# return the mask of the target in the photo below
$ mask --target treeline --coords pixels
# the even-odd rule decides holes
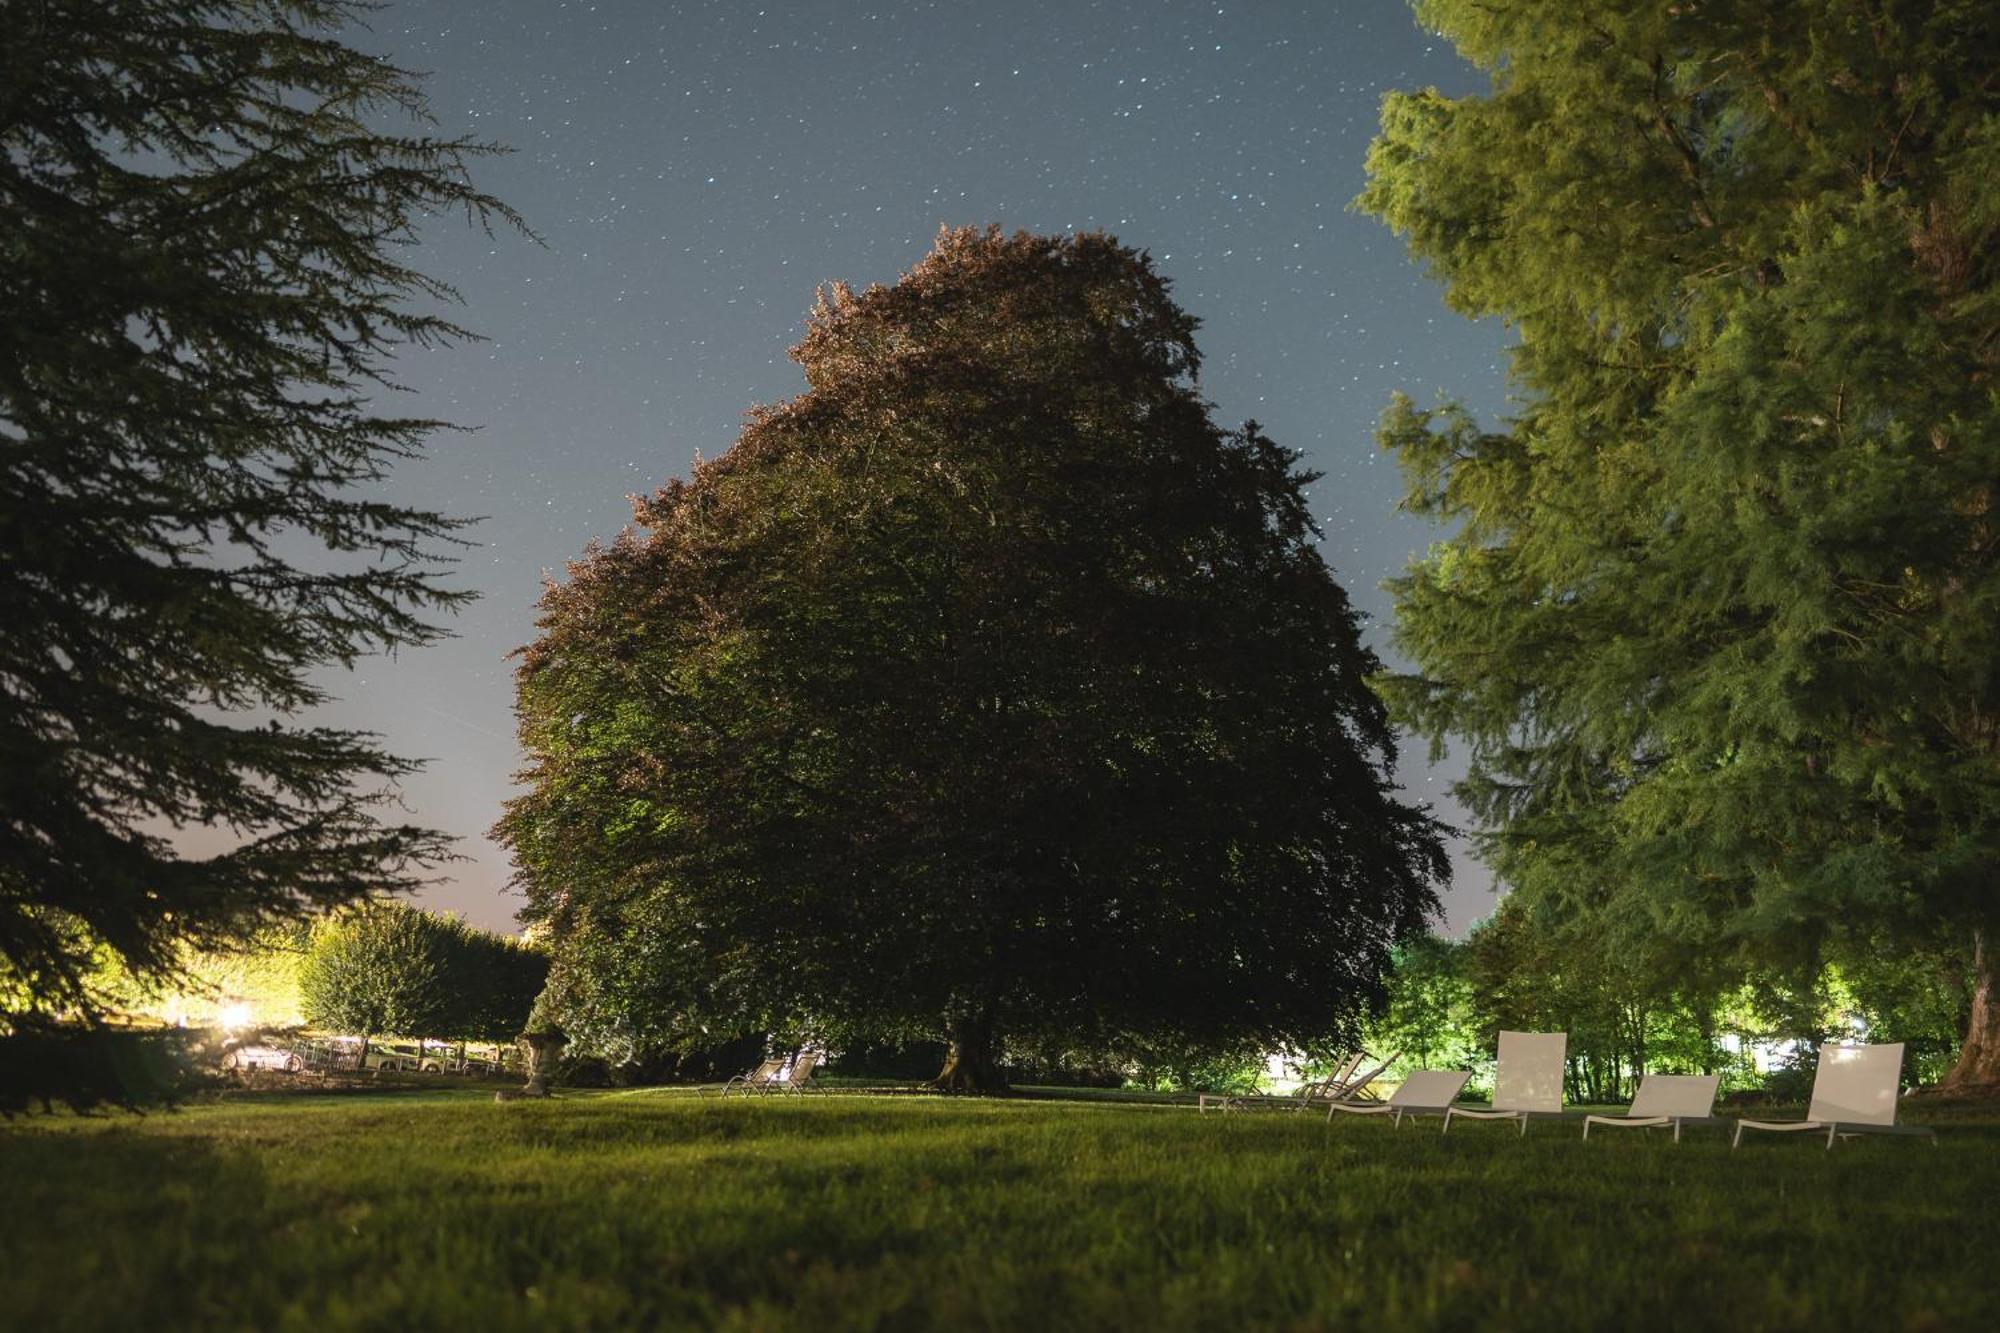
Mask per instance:
[[[1488,1067],[1499,1029],[1568,1032],[1567,1098],[1581,1103],[1627,1100],[1647,1072],[1721,1073],[1726,1087],[1803,1095],[1821,1044],[1851,1038],[1905,1043],[1905,1081],[1912,1086],[1939,1082],[1950,1070],[1971,998],[1971,960],[1942,943],[1929,951],[1872,951],[1844,937],[1801,948],[1789,966],[1642,946],[1607,922],[1539,920],[1526,897],[1513,896],[1460,942],[1429,935],[1403,946],[1389,980],[1389,1004],[1369,1032],[1371,1047],[1404,1067]]]
[[[361,1037],[363,1062],[371,1039],[382,1034],[456,1040],[507,1041],[520,1033],[548,976],[547,956],[519,940],[476,929],[458,918],[391,903],[346,909],[315,924],[297,968],[300,1011],[307,1025]]]
[[[547,979],[548,959],[528,942],[477,929],[457,917],[392,902],[375,902],[263,931],[238,950],[204,951],[183,946],[167,978],[136,976],[108,950],[99,950],[88,984],[103,1023],[78,1023],[72,1013],[0,1012],[0,1116],[62,1101],[80,1110],[103,1105],[138,1106],[175,1098],[202,1081],[213,1057],[202,1053],[213,1034],[310,1028],[362,1038],[361,1063],[376,1036],[448,1042],[508,1042],[524,1029]]]
[[[520,1033],[549,974],[547,956],[527,942],[473,927],[454,915],[428,911],[397,902],[376,902],[262,932],[243,949],[217,952],[183,951],[173,984],[152,986],[109,968],[99,985],[113,1009],[133,1019],[192,1027],[311,1028],[371,1039],[385,1035],[453,1041],[508,1041]]]

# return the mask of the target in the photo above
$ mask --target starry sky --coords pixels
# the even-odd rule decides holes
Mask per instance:
[[[1202,321],[1203,387],[1224,425],[1253,417],[1325,475],[1311,493],[1330,561],[1385,651],[1387,600],[1379,587],[1435,534],[1395,509],[1399,478],[1371,440],[1374,421],[1393,390],[1457,396],[1488,418],[1504,408],[1503,329],[1458,318],[1384,226],[1349,211],[1384,92],[1433,85],[1451,95],[1477,91],[1481,78],[1395,0],[917,0],[563,0],[396,0],[350,40],[422,72],[441,130],[504,143],[513,153],[481,164],[478,182],[525,213],[544,244],[442,221],[425,231],[419,265],[458,287],[481,345],[406,354],[396,371],[416,398],[392,404],[477,428],[436,438],[427,457],[395,474],[399,500],[484,517],[455,577],[482,597],[453,621],[456,638],[330,678],[330,719],[383,732],[394,751],[431,760],[404,788],[415,818],[461,836],[464,857],[422,900],[494,929],[514,929],[506,856],[485,838],[518,769],[507,653],[529,640],[542,578],[629,520],[628,500],[731,444],[746,409],[804,389],[787,355],[820,282],[891,282],[920,258],[941,225],[996,224],[1042,232],[1100,228],[1151,252],[1182,305]],[[1446,925],[1459,932],[1493,906],[1489,876],[1460,849]],[[1405,787],[1452,819],[1450,761],[1435,769],[1412,741],[1399,768]]]

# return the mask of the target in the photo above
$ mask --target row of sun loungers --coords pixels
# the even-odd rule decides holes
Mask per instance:
[[[766,1059],[752,1071],[732,1077],[720,1088],[720,1095],[726,1096],[736,1093],[747,1095],[779,1093],[802,1093],[819,1089],[810,1082],[824,1054],[817,1049],[807,1048],[791,1054]]]
[[[1201,1093],[1196,1106],[1203,1111],[1213,1108],[1229,1111],[1263,1108],[1294,1110],[1311,1109],[1337,1102],[1354,1102],[1373,1097],[1371,1086],[1396,1058],[1395,1053],[1364,1071],[1361,1067],[1368,1059],[1365,1052],[1356,1052],[1337,1063],[1333,1072],[1325,1079],[1307,1083],[1291,1094]]]
[[[1530,1119],[1562,1119],[1566,1033],[1500,1032],[1494,1094],[1489,1106],[1468,1106],[1457,1103],[1471,1075],[1465,1071],[1420,1070],[1410,1073],[1386,1100],[1376,1100],[1370,1088],[1395,1057],[1361,1068],[1368,1058],[1360,1052],[1342,1061],[1331,1076],[1286,1096],[1203,1094],[1199,1109],[1241,1110],[1260,1105],[1297,1110],[1325,1106],[1329,1124],[1337,1115],[1390,1116],[1394,1125],[1426,1115],[1440,1116],[1447,1134],[1453,1120],[1511,1122],[1524,1136]],[[1826,1133],[1826,1147],[1859,1134],[1902,1134],[1936,1138],[1931,1128],[1897,1123],[1897,1097],[1904,1045],[1897,1043],[1823,1048],[1806,1117],[1799,1121],[1736,1120],[1732,1147],[1740,1145],[1745,1130]],[[1670,1128],[1677,1143],[1684,1125],[1722,1123],[1713,1111],[1720,1081],[1718,1075],[1645,1075],[1630,1107],[1620,1115],[1586,1114],[1581,1121],[1585,1140],[1593,1128]],[[727,1081],[720,1094],[798,1093],[813,1090],[811,1080],[824,1054],[809,1047],[790,1055],[767,1059],[754,1070]]]
[[[1365,1104],[1339,1099],[1328,1102],[1327,1121],[1338,1115],[1389,1115],[1398,1127],[1406,1117],[1441,1115],[1446,1133],[1454,1119],[1516,1122],[1523,1135],[1531,1118],[1561,1119],[1566,1033],[1500,1032],[1494,1096],[1488,1108],[1456,1104],[1470,1075],[1462,1071],[1414,1071],[1384,1102]],[[1896,1111],[1903,1047],[1902,1043],[1824,1048],[1804,1121],[1737,1120],[1731,1147],[1740,1145],[1745,1129],[1778,1132],[1825,1131],[1829,1150],[1840,1140],[1869,1132],[1936,1137],[1929,1127],[1897,1124]],[[1678,1143],[1683,1125],[1721,1123],[1714,1112],[1719,1076],[1647,1075],[1625,1114],[1583,1116],[1583,1137],[1587,1139],[1592,1128],[1671,1128]]]

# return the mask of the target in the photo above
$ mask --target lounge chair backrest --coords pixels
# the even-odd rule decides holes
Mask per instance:
[[[1350,1057],[1346,1057],[1337,1063],[1324,1083],[1334,1086],[1344,1085],[1357,1071],[1365,1058],[1366,1052],[1357,1050]]]
[[[1720,1075],[1676,1075],[1648,1074],[1644,1078],[1627,1114],[1633,1118],[1666,1117],[1699,1118],[1712,1116]]]
[[[1898,1091],[1904,1043],[1821,1048],[1807,1119],[1824,1123],[1839,1122],[1887,1126],[1895,1124]]]
[[[1566,1033],[1528,1033],[1500,1031],[1493,1108],[1501,1111],[1560,1112],[1562,1108],[1563,1078],[1566,1049]]]
[[[1468,1072],[1419,1070],[1409,1074],[1388,1100],[1389,1106],[1407,1109],[1444,1109],[1459,1095],[1470,1076]]]
[[[1373,1083],[1400,1055],[1400,1051],[1393,1051],[1391,1055],[1365,1071],[1352,1071],[1345,1081],[1345,1087],[1351,1091],[1357,1091]]]
[[[786,1076],[784,1081],[792,1086],[798,1086],[809,1079],[822,1056],[818,1050],[807,1049],[798,1054]]]
[[[778,1076],[784,1065],[787,1057],[767,1058],[753,1071],[745,1077],[745,1081],[755,1084],[764,1083]]]

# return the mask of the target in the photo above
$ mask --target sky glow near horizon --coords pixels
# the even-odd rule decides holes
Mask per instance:
[[[421,900],[491,928],[514,928],[505,854],[485,838],[522,760],[513,736],[511,650],[530,640],[542,578],[629,521],[628,494],[647,492],[732,444],[746,409],[801,392],[804,379],[787,357],[820,282],[890,282],[920,258],[941,226],[995,224],[1041,232],[1102,229],[1151,252],[1182,306],[1201,319],[1202,387],[1225,426],[1252,417],[1326,476],[1311,489],[1328,562],[1370,620],[1369,639],[1386,657],[1387,599],[1379,588],[1437,533],[1395,510],[1400,480],[1371,435],[1391,392],[1457,395],[1489,422],[1504,409],[1503,330],[1456,316],[1386,227],[1350,212],[1383,93],[1432,85],[1457,96],[1482,81],[1397,0],[1362,3],[846,3],[551,3],[547,0],[395,0],[356,41],[422,72],[442,131],[509,144],[513,154],[480,164],[478,182],[523,212],[546,246],[444,220],[426,230],[417,265],[458,288],[483,345],[408,353],[395,369],[414,396],[386,406],[476,428],[435,437],[426,457],[395,472],[400,501],[484,518],[452,581],[482,598],[452,622],[455,639],[333,676],[326,720],[381,731],[393,752],[432,761],[403,787],[413,817],[461,836],[464,856]],[[1492,908],[1489,877],[1459,846],[1446,908],[1454,933]],[[1429,766],[1422,741],[1406,740],[1398,773],[1410,794],[1461,820],[1445,789],[1457,766]]]

